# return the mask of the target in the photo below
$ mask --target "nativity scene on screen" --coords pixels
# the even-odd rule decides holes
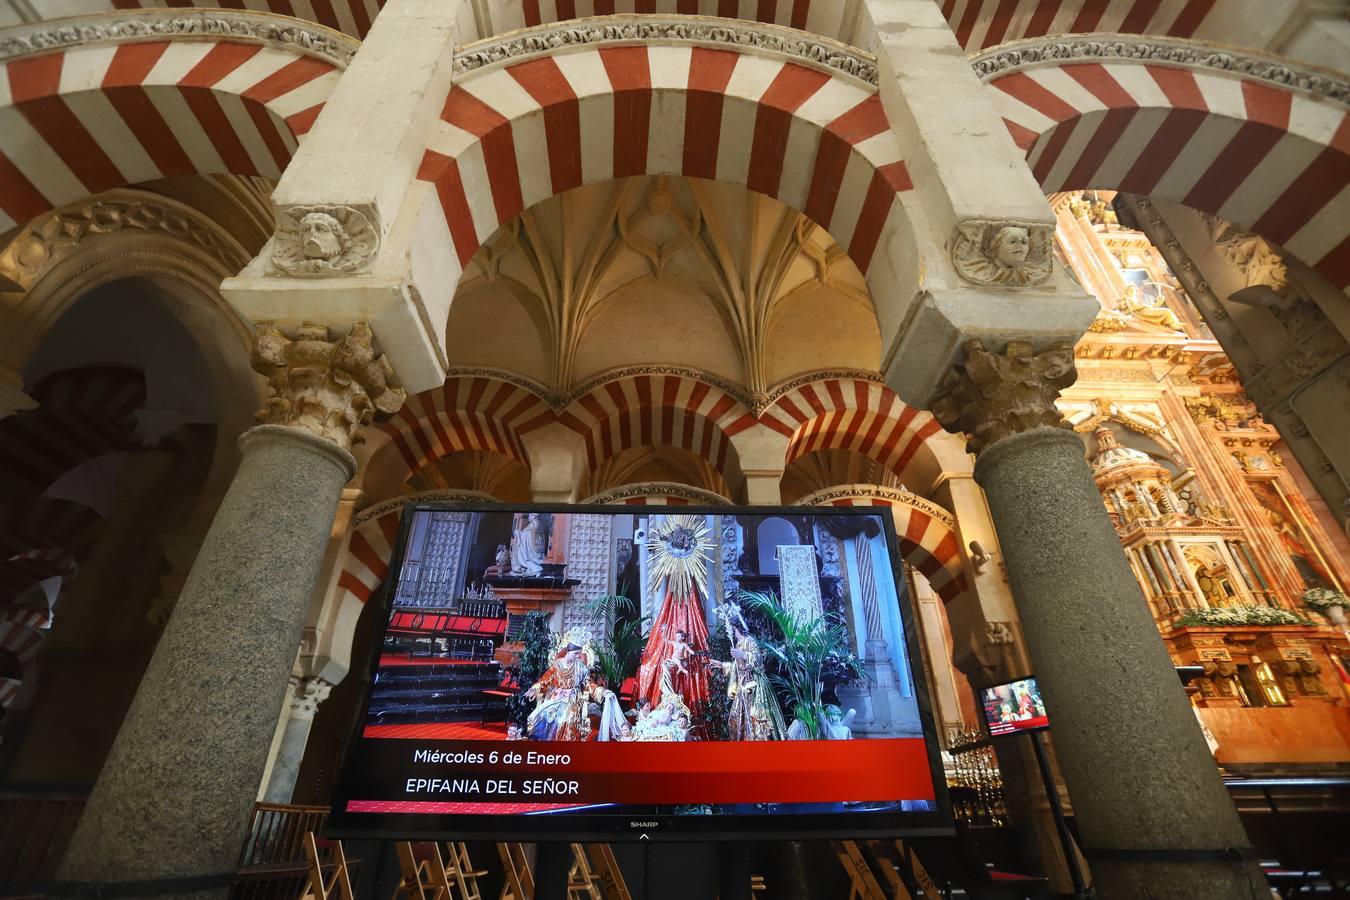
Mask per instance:
[[[661,512],[511,512],[414,509],[365,720],[367,736],[474,740],[660,742],[818,740],[912,737],[922,732],[900,609],[903,582],[896,581],[881,516],[821,513],[696,515]]]

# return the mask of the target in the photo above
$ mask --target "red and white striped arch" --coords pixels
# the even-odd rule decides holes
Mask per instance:
[[[0,609],[12,603],[18,596],[47,580],[59,577],[61,581],[58,591],[64,592],[75,580],[78,568],[74,558],[67,550],[60,548],[46,548],[30,550],[13,556],[0,564]],[[32,610],[23,620],[34,628],[48,628],[52,619],[51,603],[45,610]]]
[[[730,394],[703,381],[682,374],[642,375],[615,377],[598,384],[574,401],[560,416],[562,423],[584,437],[588,465],[592,469],[628,448],[656,444],[677,447],[700,456],[724,473],[735,457],[729,436],[754,424],[752,413]]]
[[[898,238],[913,242],[905,206],[912,184],[874,87],[798,64],[723,48],[645,45],[592,47],[471,72],[452,87],[420,167],[419,178],[434,185],[438,203],[429,203],[429,227],[442,230],[462,266],[500,225],[548,197],[582,185],[645,174],[674,174],[739,184],[795,207],[829,231],[866,275],[874,294],[900,290],[892,266],[870,266],[879,249]]]
[[[891,508],[902,558],[926,577],[935,592],[946,604],[968,589],[958,537],[952,527],[923,507],[909,503],[903,491],[878,490],[866,485],[850,485],[843,488],[830,488],[803,498],[800,503],[807,505],[858,506],[885,506]],[[848,493],[825,500],[824,495]]]
[[[762,421],[790,438],[786,462],[790,463],[804,454],[820,450],[849,450],[866,456],[903,478],[906,469],[928,439],[942,430],[932,414],[904,403],[884,384],[862,379],[824,378],[797,386],[780,396],[764,414]]]
[[[529,460],[519,435],[554,419],[551,410],[538,394],[520,385],[491,377],[466,376],[450,378],[441,386],[410,397],[396,415],[370,430],[368,440],[372,456],[389,444],[394,447],[411,475],[432,460],[461,450],[490,450],[510,456],[528,467]]]
[[[1217,0],[1066,0],[934,0],[941,3],[943,12],[962,47],[971,53],[1011,40],[1063,34],[1101,32],[1165,35],[1189,38],[1203,25],[1220,15]]]
[[[339,603],[348,608],[351,627],[355,626],[355,615],[359,614],[359,606],[365,604],[389,575],[389,565],[404,503],[422,497],[429,500],[490,503],[496,500],[492,496],[472,491],[435,491],[401,497],[368,515],[351,532],[347,550],[337,584]]]
[[[1053,64],[1030,68],[992,79],[993,97],[1016,143],[1025,151],[1034,174],[1047,193],[1081,189],[1114,189],[1176,202],[1228,219],[1265,237],[1318,270],[1341,289],[1350,288],[1350,119],[1344,106],[1266,83],[1214,72],[1153,63],[1114,61]]]
[[[0,70],[0,231],[82,197],[126,185],[177,175],[216,173],[278,177],[336,83],[339,71],[332,62],[278,47],[226,40],[179,39],[91,45],[12,59]]]

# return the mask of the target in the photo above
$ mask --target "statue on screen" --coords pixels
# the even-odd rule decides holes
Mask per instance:
[[[536,700],[536,706],[527,718],[526,733],[530,740],[572,741],[584,740],[589,736],[590,728],[585,691],[590,675],[590,664],[587,659],[589,648],[565,639],[556,653],[553,664],[525,694],[526,698]]]
[[[651,568],[648,590],[658,596],[664,587],[664,599],[654,620],[639,668],[639,697],[648,699],[654,707],[661,706],[669,693],[679,697],[690,719],[696,719],[705,705],[708,695],[707,669],[695,659],[708,651],[708,633],[699,597],[706,595],[708,569],[713,546],[708,525],[703,517],[691,515],[674,515],[665,517],[650,528],[647,546]]]
[[[620,739],[623,717],[616,695],[604,685],[596,682],[591,673],[595,660],[588,632],[573,630],[564,635],[555,656],[553,664],[524,695],[537,702],[535,708],[527,718],[526,735],[530,740],[555,741],[582,741],[591,739],[593,729],[597,740]],[[599,706],[600,720],[598,731],[591,724],[591,705]]]
[[[744,628],[744,621],[734,622],[728,619],[727,625],[732,641],[732,662],[710,661],[711,665],[719,666],[728,676],[728,696],[730,701],[728,719],[728,734],[731,741],[762,741],[783,739],[786,731],[781,711],[764,670],[763,652],[758,643]]]
[[[543,529],[538,513],[516,514],[516,529],[512,538],[510,568],[512,576],[537,576],[542,573],[543,545]]]

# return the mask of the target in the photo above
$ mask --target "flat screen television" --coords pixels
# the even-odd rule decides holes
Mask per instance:
[[[994,737],[1049,728],[1049,720],[1039,688],[1034,677],[1025,678],[983,688],[979,691],[981,709],[989,734]]]
[[[329,830],[334,836],[427,839],[701,840],[711,837],[835,837],[949,833],[951,821],[912,607],[901,571],[892,519],[887,508],[755,508],[667,506],[473,506],[411,503],[404,510],[387,581],[372,601],[381,620],[373,654],[353,667],[368,678],[364,702],[334,788]]]

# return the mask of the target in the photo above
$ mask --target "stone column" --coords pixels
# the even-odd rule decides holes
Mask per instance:
[[[975,475],[988,497],[1032,661],[1047,703],[1056,747],[1099,894],[1105,898],[1228,898],[1268,895],[1260,870],[1242,858],[1248,841],[1094,484],[1081,441],[1064,423],[1053,401],[1076,378],[1071,347],[1062,347],[1035,354],[1027,343],[1012,342],[999,354],[972,340],[965,346],[965,360],[946,373],[932,408],[944,427],[969,433],[969,449],[977,455]]]
[[[290,803],[314,717],[318,707],[327,697],[333,686],[322,678],[292,676],[288,682],[285,721],[263,800],[270,803]]]
[[[268,376],[270,395],[256,425],[241,436],[242,463],[209,531],[59,868],[60,879],[81,882],[124,882],[190,879],[171,889],[140,894],[183,897],[225,896],[224,877],[233,871],[267,755],[341,490],[357,468],[349,448],[375,410],[391,413],[401,405],[404,391],[393,386],[390,366],[372,350],[370,326],[358,322],[346,338],[334,341],[324,326],[304,325],[294,342],[272,327],[260,329],[252,360],[255,369]]]

